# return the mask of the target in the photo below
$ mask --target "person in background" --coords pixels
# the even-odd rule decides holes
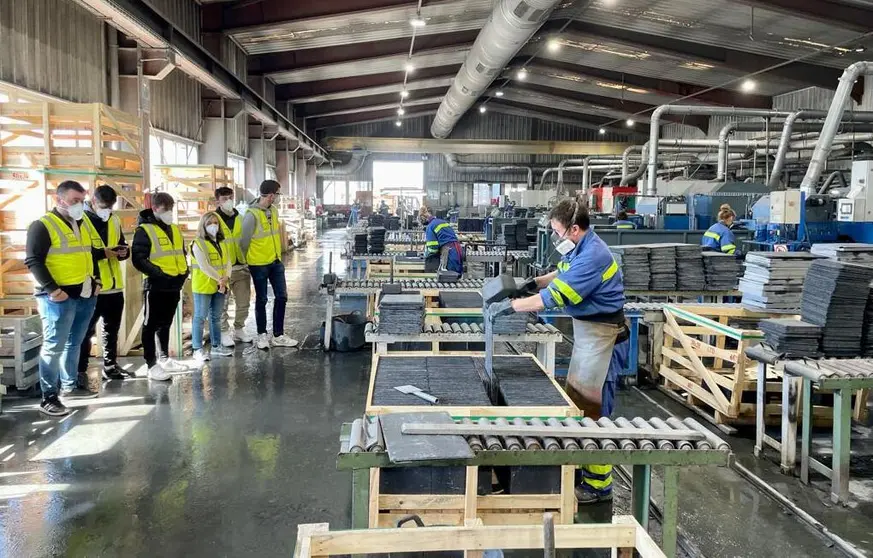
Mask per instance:
[[[612,224],[618,229],[636,229],[636,225],[632,221],[628,220],[628,215],[626,211],[623,210],[618,212],[616,221]]]
[[[727,204],[723,204],[720,208],[718,215],[718,222],[711,226],[704,234],[701,240],[701,245],[705,251],[714,251],[729,254],[735,254],[736,249],[735,236],[731,229],[735,219],[736,215],[732,208]]]
[[[234,191],[228,187],[221,187],[216,190],[215,195],[217,206],[217,214],[229,256],[232,268],[225,295],[225,304],[221,320],[222,329],[221,344],[226,347],[233,347],[236,340],[245,343],[251,343],[254,339],[252,335],[245,331],[245,323],[248,317],[251,297],[251,275],[245,259],[245,254],[240,245],[240,240],[242,233],[243,217],[234,206]],[[233,334],[230,330],[229,308],[231,296],[234,300],[235,310],[233,324]]]
[[[186,370],[181,364],[169,358],[169,339],[171,326],[180,300],[181,291],[189,272],[181,230],[173,222],[174,199],[166,191],[152,194],[151,207],[140,212],[131,250],[131,261],[135,268],[143,274],[144,299],[142,337],[143,351],[150,379],[157,381],[167,381],[171,379],[171,373]]]
[[[124,278],[121,262],[129,258],[129,251],[119,217],[112,212],[117,199],[117,194],[113,188],[107,185],[102,185],[96,188],[86,209],[83,223],[90,236],[97,274],[100,280],[102,287],[96,299],[96,306],[81,346],[78,367],[78,385],[87,385],[87,372],[93,337],[99,320],[103,320],[101,342],[103,362],[102,377],[106,380],[121,380],[125,378],[126,372],[117,365],[117,343],[124,307]]]
[[[419,217],[421,225],[426,226],[425,235],[425,257],[432,257],[439,254],[440,258],[440,269],[452,271],[463,275],[463,250],[454,230],[448,222],[435,218],[427,207],[423,206],[420,211]]]
[[[603,412],[604,387],[608,378],[616,340],[625,323],[623,309],[625,302],[622,274],[607,245],[590,227],[590,217],[587,205],[583,201],[567,199],[557,204],[549,214],[556,250],[563,256],[557,271],[535,278],[536,287],[542,290],[533,296],[494,303],[487,308],[491,318],[515,312],[538,312],[544,309],[563,308],[573,319],[574,343],[565,391],[586,416],[596,420]],[[612,500],[612,468],[608,465],[587,465],[582,467],[576,494],[579,503],[585,504]]]
[[[210,356],[225,357],[233,356],[233,351],[221,345],[221,317],[225,307],[225,297],[232,271],[230,252],[231,247],[226,241],[220,225],[221,218],[214,212],[209,212],[202,217],[197,230],[197,235],[191,246],[192,260],[191,264],[194,305],[192,324],[192,345],[195,359],[201,362],[210,361]],[[208,316],[209,320],[211,351],[207,352],[203,347],[203,326]]]
[[[383,199],[380,203],[379,210],[379,214],[384,215],[382,216],[388,217],[390,214],[390,210],[385,200]]]
[[[287,299],[287,289],[285,279],[285,269],[282,258],[281,226],[277,210],[273,205],[279,197],[280,184],[273,180],[265,180],[259,186],[260,197],[251,204],[244,217],[240,242],[240,247],[248,264],[255,289],[255,315],[258,335],[256,344],[259,349],[267,349],[271,346],[282,347],[296,347],[298,342],[284,334],[284,321]],[[268,282],[272,286],[274,297],[273,316],[273,335],[272,340],[267,332],[266,308],[268,297],[267,288]]]
[[[455,204],[452,210],[448,212],[449,223],[458,223],[460,211],[460,207],[459,204]]]
[[[100,288],[100,281],[95,276],[90,234],[83,229],[85,189],[76,181],[65,181],[57,186],[55,209],[29,225],[27,234],[25,263],[37,283],[35,295],[43,328],[43,342],[41,347],[38,368],[42,398],[39,411],[50,416],[63,416],[69,412],[62,399],[96,397],[98,393],[90,391],[87,384],[77,385],[76,372],[79,360],[79,352],[93,314]]]
[[[360,207],[360,203],[356,200],[352,205],[350,209],[350,213],[349,220],[347,224],[348,227],[353,227],[357,225],[359,218]]]

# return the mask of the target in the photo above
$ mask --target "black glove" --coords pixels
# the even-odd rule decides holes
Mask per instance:
[[[525,280],[521,285],[518,290],[520,294],[528,296],[533,295],[538,293],[539,291],[535,278],[532,277]]]
[[[512,306],[512,299],[504,299],[504,300],[490,304],[488,307],[488,314],[493,322],[498,317],[511,314],[515,312]]]

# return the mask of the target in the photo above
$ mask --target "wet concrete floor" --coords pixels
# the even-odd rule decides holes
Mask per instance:
[[[58,421],[38,414],[35,399],[5,398],[0,423],[0,557],[103,556],[267,557],[292,555],[298,523],[327,522],[337,529],[349,527],[350,474],[334,470],[340,425],[362,413],[370,361],[369,353],[326,354],[318,350],[277,349],[244,354],[240,346],[234,359],[214,360],[208,366],[175,376],[171,384],[159,384],[143,379],[106,383],[99,399],[79,403],[71,416]],[[690,468],[681,472],[680,525],[707,558],[761,556],[824,557],[841,555],[727,468]],[[343,231],[334,231],[291,256],[288,262],[289,299],[285,330],[300,341],[317,330],[323,319],[325,302],[317,290],[331,251],[336,269]],[[660,410],[631,392],[623,392],[619,413],[628,416],[660,416]],[[848,528],[855,540],[870,540],[871,518],[861,522],[855,510],[833,517],[857,526]],[[142,361],[133,357],[124,364],[141,368]]]

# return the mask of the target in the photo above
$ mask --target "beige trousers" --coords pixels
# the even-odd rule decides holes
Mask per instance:
[[[251,295],[251,276],[248,267],[240,267],[242,268],[232,270],[230,280],[228,286],[228,296],[225,297],[225,306],[221,321],[223,331],[229,330],[229,311],[231,298],[234,300],[235,313],[233,323],[233,329],[243,329],[247,318],[249,314]]]

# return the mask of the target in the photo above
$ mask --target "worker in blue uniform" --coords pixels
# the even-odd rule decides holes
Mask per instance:
[[[423,206],[420,210],[419,217],[421,224],[426,227],[425,236],[425,258],[440,256],[440,270],[447,270],[463,275],[463,251],[455,231],[448,222],[435,218],[427,207]]]
[[[714,251],[729,254],[735,254],[736,249],[735,236],[731,229],[735,219],[736,214],[728,204],[723,204],[720,208],[718,216],[718,222],[711,226],[706,232],[701,240],[701,244],[705,251]]]
[[[628,220],[628,215],[626,211],[623,210],[618,212],[616,221],[612,224],[618,229],[636,229],[636,225],[632,221]]]
[[[360,210],[361,208],[359,201],[356,200],[350,209],[350,214],[348,224],[349,227],[353,227],[358,224]]]
[[[625,302],[622,273],[607,245],[591,228],[588,208],[584,201],[564,200],[551,210],[550,219],[556,250],[563,256],[556,271],[534,279],[539,293],[529,297],[501,301],[488,306],[491,317],[518,312],[537,312],[547,309],[563,308],[573,319],[574,343],[567,379],[566,392],[587,417],[598,419],[602,412],[604,386],[608,377],[616,340],[625,323],[623,309]],[[610,500],[612,496],[612,467],[607,465],[590,465],[581,467],[581,482],[575,493],[580,503],[592,503]],[[607,403],[611,408],[614,397],[609,396]]]

